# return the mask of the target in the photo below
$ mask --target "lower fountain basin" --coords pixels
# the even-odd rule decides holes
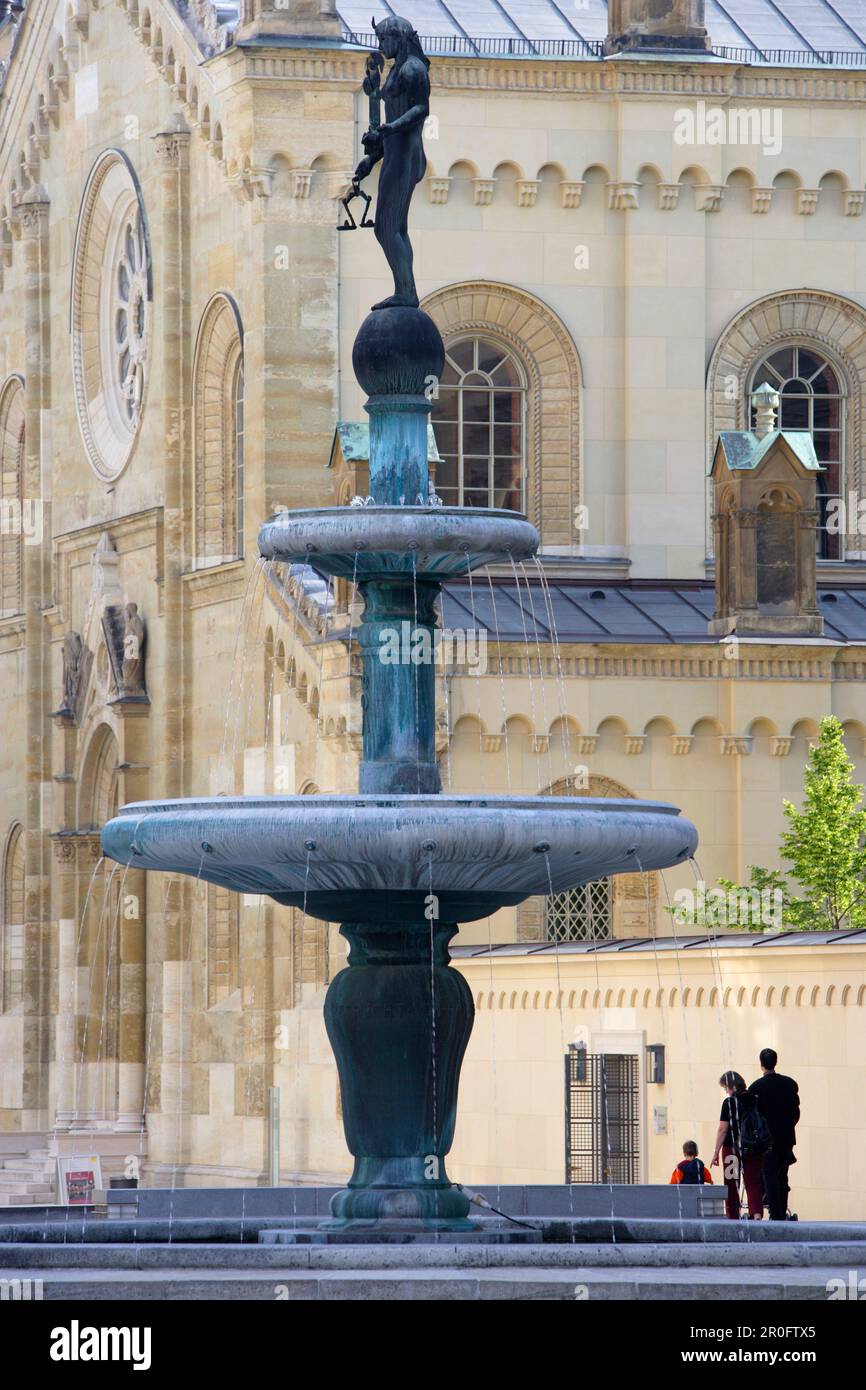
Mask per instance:
[[[686,860],[698,846],[696,828],[668,803],[603,798],[410,795],[390,796],[335,795],[216,798],[131,803],[101,831],[103,852],[115,861],[147,870],[186,874],[239,892],[266,895],[324,920],[404,924],[425,921],[425,902],[431,892],[438,900],[438,919],[453,922],[477,920],[533,895],[556,893],[611,874],[666,868]]]
[[[263,557],[289,563],[308,563],[324,574],[358,580],[402,575],[441,578],[464,574],[481,566],[511,560],[518,562],[534,557],[540,541],[535,527],[520,513],[499,509],[412,506],[353,506],[280,512],[259,528],[259,550]]]

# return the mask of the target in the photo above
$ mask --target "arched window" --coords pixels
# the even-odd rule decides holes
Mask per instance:
[[[197,566],[216,565],[239,558],[243,555],[244,416],[243,330],[237,306],[229,296],[220,292],[211,299],[202,316],[195,349],[194,386],[195,461],[194,482],[195,552]]]
[[[606,877],[545,898],[545,935],[548,940],[556,942],[595,941],[611,939],[612,933],[613,907],[612,881]]]
[[[446,505],[504,508],[517,511],[525,510],[526,436],[526,375],[517,360],[504,346],[487,337],[471,336],[448,343],[437,397],[433,402],[432,418],[440,459],[436,474],[436,491]]]
[[[8,839],[3,868],[2,899],[2,986],[0,990],[0,1003],[4,1012],[10,1011],[22,1002],[24,977],[25,899],[25,858],[23,833],[20,825],[15,825]]]
[[[242,358],[239,358],[236,367],[233,394],[234,471],[235,477],[235,519],[236,551],[239,559],[244,553],[244,374]]]
[[[0,617],[10,616],[21,612],[23,607],[22,580],[23,538],[25,424],[23,384],[20,377],[14,376],[9,378],[0,392]]]
[[[749,384],[749,394],[766,381],[779,392],[781,401],[779,429],[796,431],[808,430],[812,436],[818,460],[824,471],[817,475],[817,503],[819,512],[818,553],[820,559],[841,559],[841,537],[838,531],[828,530],[826,524],[829,498],[844,498],[845,416],[846,399],[838,373],[827,358],[810,346],[790,345],[776,348],[762,359],[752,372]]]
[[[544,552],[566,555],[579,554],[585,544],[604,541],[604,533],[584,532],[582,519],[581,456],[582,373],[576,347],[567,326],[541,300],[514,286],[487,280],[453,283],[425,298],[422,306],[440,329],[449,357],[433,409],[434,432],[442,461],[436,472],[437,489],[445,500],[522,509],[540,532]],[[466,396],[460,414],[461,385]]]

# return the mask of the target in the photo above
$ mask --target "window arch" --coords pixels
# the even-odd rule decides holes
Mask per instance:
[[[578,554],[582,541],[575,524],[577,509],[582,502],[580,458],[582,375],[578,354],[568,329],[545,303],[521,289],[492,281],[476,281],[448,286],[427,297],[422,306],[435,321],[449,350],[464,340],[476,338],[505,350],[523,376],[524,510],[541,532],[542,547],[550,553]],[[445,439],[439,448],[448,455]]]
[[[852,491],[862,493],[862,401],[866,378],[866,312],[861,305],[829,291],[806,289],[774,293],[752,303],[732,318],[722,332],[713,351],[707,372],[707,448],[709,465],[718,435],[722,430],[742,430],[748,427],[748,402],[752,383],[760,386],[759,369],[777,350],[795,347],[829,364],[840,388],[840,453],[837,484],[841,497]],[[866,558],[866,542],[848,524],[848,537],[839,536],[838,553],[846,558]],[[707,549],[712,550],[712,492],[707,490]],[[832,420],[832,405],[818,406],[821,423]],[[793,404],[795,392],[791,392],[792,403],[783,414],[789,419],[804,407]],[[829,448],[832,441],[819,439],[815,447]],[[829,479],[819,478],[819,491],[827,486]],[[785,380],[799,380],[785,372]],[[833,428],[815,433],[833,434]],[[819,398],[831,400],[819,390]]]
[[[445,505],[503,508],[518,511],[525,509],[526,425],[526,371],[506,345],[486,335],[474,334],[451,339],[446,345],[446,358],[432,412],[432,421],[440,459],[436,474],[436,490]]]
[[[215,565],[239,558],[243,555],[244,418],[243,326],[235,300],[221,291],[211,299],[202,316],[195,349],[194,368],[194,478],[195,555],[197,566]]]
[[[22,577],[23,555],[25,428],[24,390],[22,378],[16,375],[9,378],[0,391],[0,506],[2,510],[2,524],[0,528],[0,617],[21,613],[23,606]]]
[[[244,372],[242,356],[239,356],[236,364],[232,394],[233,412],[232,424],[234,444],[235,506],[235,523],[236,551],[239,558],[244,555]]]
[[[119,786],[118,773],[119,751],[116,737],[112,729],[104,723],[94,734],[88,745],[80,778],[80,793],[78,823],[80,829],[97,831],[118,812]]]
[[[563,893],[530,898],[517,907],[517,940],[545,940],[553,941],[606,940],[616,935],[655,934],[658,899],[658,873],[638,871],[599,879]],[[544,795],[624,799],[635,799],[629,788],[602,774],[590,774],[587,786],[570,777],[560,779],[545,790]]]
[[[16,823],[9,834],[4,857],[2,891],[2,986],[0,990],[0,1005],[5,1013],[12,1010],[24,1000],[25,881],[25,859],[24,838],[21,825]]]
[[[751,373],[748,385],[748,398],[765,381],[778,391],[780,398],[779,427],[784,430],[808,431],[812,436],[818,460],[824,471],[816,476],[819,522],[817,534],[819,559],[842,559],[839,531],[828,531],[826,523],[829,499],[844,497],[845,426],[847,401],[843,383],[835,366],[824,353],[812,347],[793,342],[775,348],[761,359]]]

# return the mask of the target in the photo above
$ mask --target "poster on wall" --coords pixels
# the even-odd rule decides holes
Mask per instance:
[[[102,1190],[101,1164],[99,1156],[66,1156],[57,1158],[58,1172],[58,1186],[59,1202],[64,1205],[84,1205],[92,1203],[94,1199],[94,1192]]]

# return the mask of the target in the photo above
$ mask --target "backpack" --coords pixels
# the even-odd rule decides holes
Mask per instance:
[[[772,1149],[772,1136],[766,1121],[756,1103],[747,1109],[740,1110],[740,1121],[737,1147],[742,1158],[762,1157]]]
[[[682,1175],[680,1180],[681,1184],[692,1185],[704,1184],[704,1164],[700,1158],[694,1158],[689,1160],[685,1160],[678,1166]]]

